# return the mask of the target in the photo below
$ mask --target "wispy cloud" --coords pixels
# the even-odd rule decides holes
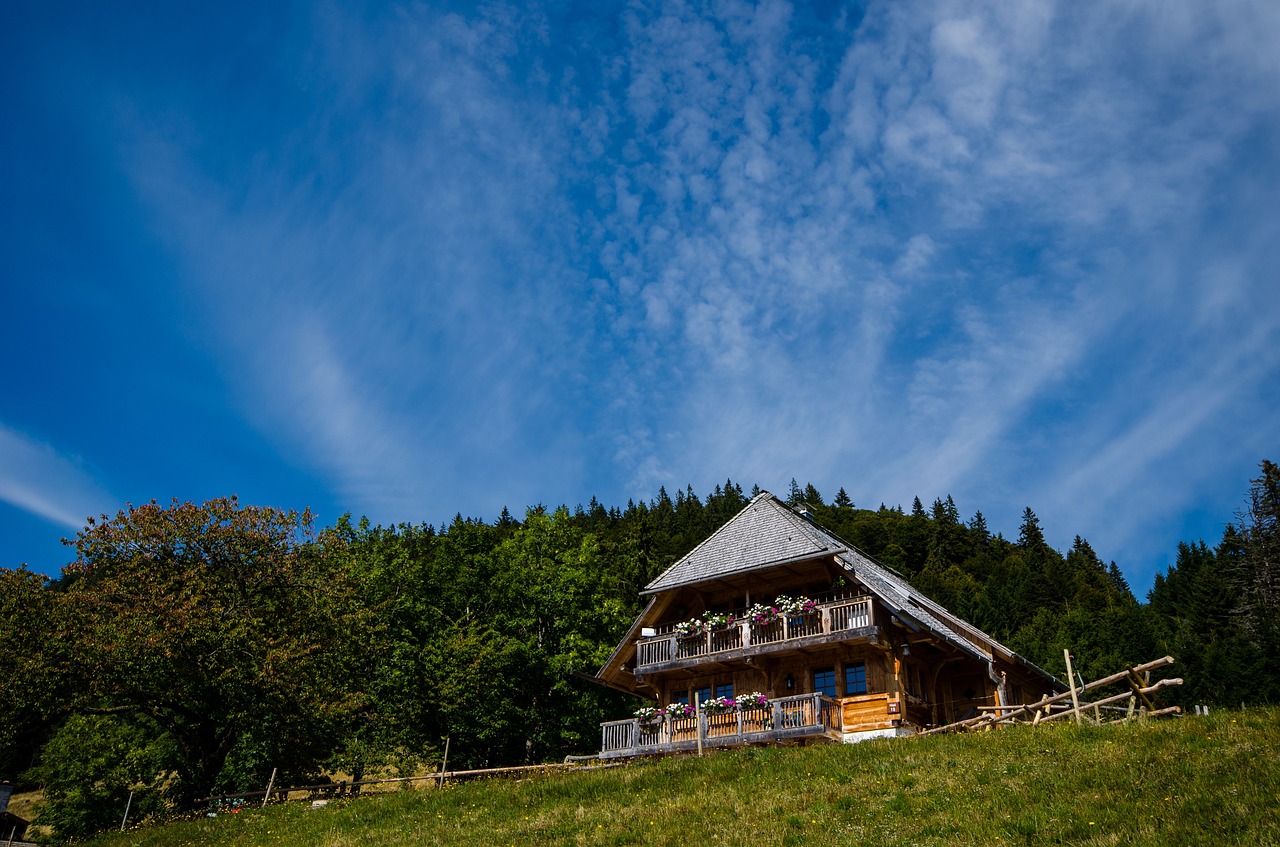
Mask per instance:
[[[588,19],[564,19],[556,9],[495,4],[452,14],[417,5],[362,19],[327,5],[314,20],[300,120],[237,158],[202,156],[199,135],[222,129],[189,115],[193,128],[162,132],[144,102],[126,119],[125,166],[182,266],[189,302],[247,417],[292,460],[318,469],[353,507],[401,520],[435,508],[496,508],[493,500],[650,496],[659,484],[716,484],[726,476],[778,486],[794,476],[874,502],[947,495],[1011,517],[1026,504],[1048,504],[1050,523],[1085,533],[1171,455],[1194,467],[1266,447],[1266,436],[1228,448],[1203,446],[1210,433],[1241,433],[1234,416],[1278,381],[1273,357],[1280,162],[1277,153],[1280,17],[1271,4],[986,2],[872,3],[857,14],[769,0],[756,4],[638,3]],[[1135,526],[1171,521],[1205,473],[1191,474]],[[1190,401],[1201,396],[1196,412],[1157,430],[1156,422]]]
[[[61,454],[53,447],[0,423],[0,500],[68,530],[78,530],[84,527],[86,518],[103,513],[115,502],[77,458]]]
[[[712,483],[724,467],[778,485],[794,474],[835,485],[860,477],[875,499],[927,494],[1046,501],[1062,523],[1099,520],[1100,512],[1052,494],[1072,468],[1086,463],[1127,492],[1159,456],[1196,447],[1208,427],[1231,430],[1230,409],[1248,406],[1260,383],[1219,379],[1235,335],[1224,324],[1196,336],[1194,351],[1182,349],[1183,329],[1225,312],[1251,326],[1274,317],[1264,243],[1276,227],[1276,211],[1235,183],[1234,173],[1261,157],[1263,183],[1276,187],[1276,157],[1256,149],[1258,136],[1277,126],[1273,59],[1259,55],[1257,25],[1279,35],[1274,14],[1253,3],[1227,15],[1204,6],[1170,17],[1151,5],[1021,4],[1017,10],[985,3],[873,4],[854,30],[825,20],[825,41],[799,39],[806,13],[777,3],[712,13],[677,3],[629,15],[621,97],[602,106],[618,136],[598,191],[611,199],[601,261],[618,288],[620,343],[645,352],[620,366],[636,379],[664,381],[662,394],[640,392],[619,408],[619,460],[637,468],[632,484],[641,491],[681,471]],[[1092,446],[1057,437],[1077,415],[1110,418],[1113,429],[1141,433],[1146,414],[1134,396],[1163,410],[1184,402],[1187,385],[1202,385],[1210,411],[1164,431],[1159,450],[1129,462],[1091,463]],[[1239,199],[1226,220],[1209,213],[1224,190]],[[1173,356],[1177,370],[1142,372],[1143,363]],[[1276,381],[1269,363],[1253,373],[1266,384]],[[1168,517],[1179,505],[1147,506]]]

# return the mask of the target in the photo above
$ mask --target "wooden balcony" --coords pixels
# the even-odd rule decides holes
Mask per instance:
[[[863,596],[820,603],[813,614],[786,616],[766,626],[759,626],[743,618],[728,627],[687,637],[679,636],[669,628],[637,642],[636,671],[638,675],[701,664],[709,661],[723,661],[791,648],[867,638],[875,635],[874,605],[870,597]]]
[[[752,706],[715,713],[701,711],[694,716],[680,717],[666,716],[654,722],[643,723],[638,719],[602,723],[602,745],[600,758],[609,758],[697,750],[700,736],[704,748],[755,743],[765,743],[819,736],[838,737],[842,723],[842,706],[840,702],[819,694],[806,694],[767,701],[764,705]]]

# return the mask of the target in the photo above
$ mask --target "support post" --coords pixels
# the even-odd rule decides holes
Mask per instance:
[[[131,808],[132,797],[134,793],[131,789],[127,802],[126,807],[120,828],[124,832]]]
[[[700,698],[699,694],[695,689],[694,696],[695,717],[696,727],[697,749],[700,758],[703,754],[704,730],[704,717],[700,702]]]
[[[1073,713],[1076,724],[1079,725],[1082,723],[1079,700],[1076,689],[1075,674],[1069,649],[1064,649],[1064,655],[1067,671],[1067,675],[1071,688],[1071,698],[1073,705]]]
[[[438,776],[437,787],[439,788],[443,788],[443,781],[446,770],[449,747],[451,737],[446,737],[446,746],[442,760],[439,777]]]

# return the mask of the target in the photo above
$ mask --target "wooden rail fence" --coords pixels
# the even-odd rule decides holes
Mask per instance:
[[[1121,722],[1137,717],[1153,717],[1181,713],[1179,706],[1159,708],[1151,697],[1163,688],[1182,685],[1182,678],[1162,679],[1152,685],[1144,675],[1155,669],[1174,664],[1174,658],[1167,656],[1079,686],[1073,685],[1069,691],[1045,697],[1035,703],[981,707],[986,714],[922,731],[919,736],[948,732],[976,730],[1017,723],[1037,724],[1073,716],[1078,723],[1088,720],[1092,723]],[[1086,702],[1082,697],[1086,693],[1120,683],[1127,683],[1129,689],[1121,693]],[[1114,721],[1103,721],[1100,710],[1127,699],[1131,702],[1125,716]]]
[[[458,781],[496,777],[505,777],[617,766],[610,764],[599,764],[592,766],[585,766],[572,761],[559,763],[452,771],[409,777],[322,783],[311,785],[272,788],[269,792],[265,790],[223,794],[202,798],[195,802],[203,804],[240,800],[252,800],[274,802],[326,799],[361,796],[362,789],[377,786],[386,786],[419,782],[434,782],[440,785],[447,781]],[[576,759],[581,759],[586,757],[570,757]]]

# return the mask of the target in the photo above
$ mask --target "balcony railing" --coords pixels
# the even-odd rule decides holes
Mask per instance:
[[[763,705],[741,707],[713,713],[702,709],[695,715],[678,717],[666,716],[647,723],[636,718],[602,724],[602,758],[680,751],[698,748],[700,735],[703,746],[724,746],[749,743],[761,743],[841,732],[841,703],[822,695],[814,693],[771,700]]]
[[[669,630],[637,642],[637,671],[642,672],[653,667],[736,651],[753,652],[749,648],[780,644],[819,636],[830,635],[873,626],[873,604],[869,596],[846,598],[821,604],[810,614],[787,615],[767,625],[757,625],[747,619],[737,620],[730,626],[689,636],[681,636]]]

